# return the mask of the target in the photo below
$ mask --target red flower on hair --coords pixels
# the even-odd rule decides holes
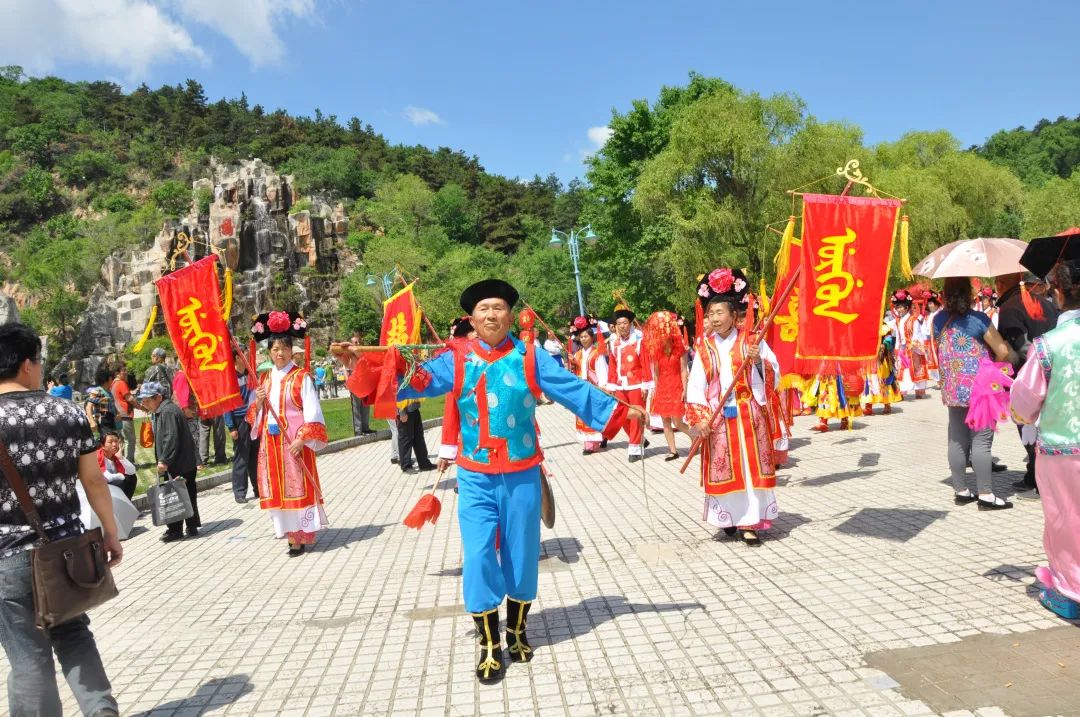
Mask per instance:
[[[583,316],[579,316],[574,319],[573,324],[574,327],[579,330],[585,329],[589,324],[588,319]]]
[[[708,284],[714,293],[720,294],[727,293],[732,287],[734,283],[734,277],[732,271],[727,268],[720,268],[712,271],[708,277]]]
[[[269,314],[267,321],[267,326],[272,333],[283,333],[289,330],[291,323],[288,313],[283,311],[274,311]]]

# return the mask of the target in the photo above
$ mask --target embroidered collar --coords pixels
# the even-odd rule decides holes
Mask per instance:
[[[503,357],[515,349],[524,352],[524,345],[514,337],[508,334],[506,338],[496,347],[492,347],[482,340],[478,338],[474,339],[472,347],[474,352],[481,358],[486,361],[491,362],[495,361]]]
[[[294,362],[290,360],[285,366],[280,369],[275,366],[272,368],[272,372],[276,375],[282,376],[286,375],[293,370],[296,366]]]

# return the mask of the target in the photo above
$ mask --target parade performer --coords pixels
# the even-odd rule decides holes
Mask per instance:
[[[883,404],[883,414],[891,414],[893,403],[904,401],[897,387],[896,370],[893,352],[894,339],[889,324],[883,323],[881,327],[878,353],[875,359],[867,362],[864,372],[864,386],[862,394],[863,416],[873,416],[873,404]]]
[[[563,369],[543,350],[537,351],[534,343],[523,343],[509,333],[519,292],[503,280],[489,279],[468,287],[460,297],[461,307],[470,315],[478,337],[425,363],[399,388],[399,400],[453,394],[461,419],[457,457],[459,490],[458,515],[464,554],[463,595],[466,609],[472,614],[480,640],[480,655],[476,670],[477,679],[484,683],[500,680],[506,671],[498,625],[500,604],[507,599],[507,640],[512,660],[527,663],[533,656],[526,634],[526,618],[537,589],[540,540],[541,467],[543,455],[538,444],[535,410],[541,391],[582,418],[594,431],[621,424],[630,412],[643,421],[644,411],[624,404]],[[398,364],[399,376],[406,368]]]
[[[892,306],[892,314],[886,321],[895,340],[894,353],[898,370],[899,391],[905,395],[913,390],[916,399],[925,398],[929,376],[927,370],[925,354],[926,348],[926,338],[922,322],[912,313],[913,297],[908,290],[902,289],[895,292],[890,299]]]
[[[1080,394],[1076,369],[1080,348],[1080,235],[1032,240],[1021,262],[1040,276],[1050,265],[1049,282],[1053,296],[1062,310],[1055,328],[1034,339],[1027,360],[1011,387],[1011,410],[1018,423],[1029,424],[1038,421],[1037,458],[1035,476],[1045,517],[1043,543],[1050,567],[1036,567],[1036,578],[1049,590],[1074,603],[1070,606],[1042,595],[1043,604],[1063,615],[1062,607],[1071,607],[1073,615],[1080,597],[1080,469]]]
[[[992,287],[988,286],[984,286],[979,289],[978,298],[978,309],[990,317],[991,322],[995,329],[997,328],[998,314],[997,302],[999,297]]]
[[[819,419],[819,423],[809,429],[821,433],[830,431],[828,424],[830,419],[839,419],[841,429],[846,430],[851,427],[851,419],[861,413],[860,399],[865,381],[865,374],[845,375],[838,364],[823,362],[821,368],[813,378],[805,382],[805,388],[801,396],[801,401],[804,405],[812,408]]]
[[[655,379],[655,390],[652,394],[649,413],[660,417],[665,438],[669,450],[666,461],[679,459],[674,436],[676,430],[688,434],[690,428],[684,423],[686,386],[689,371],[687,357],[687,345],[682,321],[676,314],[662,310],[651,315],[646,322],[644,329],[644,343],[646,354],[652,361],[650,369]]]
[[[615,330],[608,342],[608,388],[620,401],[644,409],[647,403],[647,395],[654,387],[650,366],[651,361],[643,347],[641,332],[634,327],[635,313],[622,305],[614,313]],[[643,435],[646,421],[639,422],[635,419],[629,419],[623,427],[628,437],[628,458],[631,463],[641,460],[644,454]],[[604,433],[604,438],[611,440],[618,431]]]
[[[290,558],[304,553],[305,546],[314,544],[317,532],[328,526],[314,453],[326,446],[328,438],[317,391],[308,371],[294,364],[292,358],[294,339],[304,340],[307,332],[306,321],[296,312],[273,311],[256,316],[252,329],[254,340],[266,343],[273,367],[263,378],[256,392],[256,399],[248,411],[247,421],[251,427],[251,438],[260,440],[257,476],[260,508],[270,511],[276,538],[287,537]]]
[[[600,388],[607,386],[608,366],[604,343],[596,319],[578,315],[570,325],[568,334],[582,347],[571,355],[569,369],[578,377]],[[583,444],[583,455],[593,454],[607,444],[601,432],[594,429],[580,418],[575,419],[576,434]]]
[[[934,382],[937,388],[940,383],[940,373],[937,354],[937,346],[932,327],[935,318],[941,310],[941,296],[933,290],[925,290],[925,304],[924,323],[926,339],[926,349],[925,353],[929,378]]]
[[[743,541],[750,545],[760,545],[759,532],[769,529],[778,512],[774,493],[775,477],[773,449],[766,413],[767,400],[766,386],[778,386],[779,364],[766,343],[749,340],[749,332],[737,330],[741,312],[746,313],[748,302],[746,277],[737,269],[719,268],[708,274],[699,285],[698,294],[711,330],[697,341],[696,359],[689,375],[687,389],[687,417],[690,423],[707,434],[701,457],[702,483],[705,493],[704,520],[731,535],[741,529]],[[743,374],[722,411],[723,419],[714,427],[710,427],[711,417],[741,364],[746,361],[752,362],[750,370]]]

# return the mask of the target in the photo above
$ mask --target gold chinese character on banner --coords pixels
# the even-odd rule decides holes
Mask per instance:
[[[182,337],[191,349],[193,357],[199,362],[199,370],[204,371],[225,371],[228,362],[211,363],[217,352],[220,338],[212,333],[204,331],[200,324],[200,318],[206,319],[207,313],[198,311],[204,306],[196,297],[189,297],[189,304],[181,309],[177,310],[178,323],[182,330]]]
[[[837,320],[847,325],[859,317],[858,312],[848,312],[838,311],[840,302],[847,298],[856,287],[862,287],[863,282],[854,278],[844,267],[844,260],[846,256],[855,254],[856,248],[851,246],[856,240],[856,232],[848,227],[843,235],[824,237],[817,253],[821,261],[814,268],[816,273],[815,278],[818,285],[814,296],[820,302],[812,308],[815,315]]]

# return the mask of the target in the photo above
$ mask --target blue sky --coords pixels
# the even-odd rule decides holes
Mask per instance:
[[[343,120],[356,115],[394,142],[447,146],[477,155],[488,170],[511,176],[556,173],[565,180],[583,174],[582,158],[600,143],[612,109],[625,110],[635,98],[655,99],[662,84],[684,84],[689,70],[723,78],[748,91],[797,93],[820,120],[845,119],[862,126],[868,143],[895,139],[912,129],[948,129],[966,145],[979,142],[998,129],[1032,125],[1041,118],[1080,115],[1080,56],[1074,38],[1080,23],[1080,2],[768,2],[478,2],[303,0],[0,0],[0,10],[8,20],[0,30],[0,64],[22,64],[33,74],[52,73],[71,80],[112,78],[130,89],[142,81],[152,86],[198,79],[212,100],[246,93],[251,103],[310,115],[316,107]]]

